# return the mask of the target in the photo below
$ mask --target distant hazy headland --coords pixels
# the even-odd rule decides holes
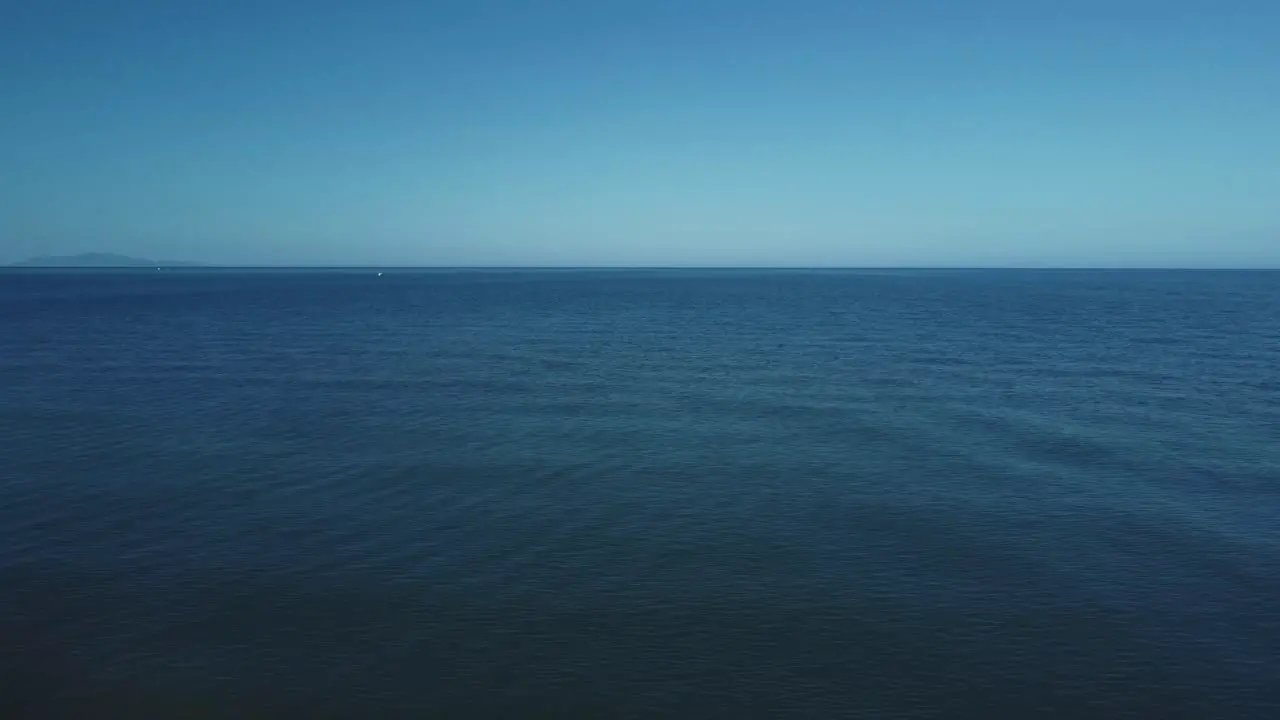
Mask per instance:
[[[148,267],[198,266],[202,263],[182,261],[159,261],[109,253],[83,253],[83,254],[60,256],[41,256],[14,263],[15,267],[72,267],[79,268]]]

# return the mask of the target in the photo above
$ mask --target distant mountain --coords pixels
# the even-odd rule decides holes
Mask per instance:
[[[69,256],[41,256],[12,264],[21,267],[157,267],[196,266],[200,263],[176,261],[158,261],[142,258],[138,258],[110,253],[85,253]]]

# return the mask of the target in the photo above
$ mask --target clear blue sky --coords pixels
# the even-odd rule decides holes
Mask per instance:
[[[37,254],[100,251],[224,263],[486,265],[903,265],[1280,266],[1280,3],[1273,0],[363,0],[0,0],[0,262]]]

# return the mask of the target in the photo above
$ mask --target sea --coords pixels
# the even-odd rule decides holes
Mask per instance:
[[[0,273],[0,717],[8,718],[1280,718],[1280,272],[1027,270],[148,270],[8,270]]]

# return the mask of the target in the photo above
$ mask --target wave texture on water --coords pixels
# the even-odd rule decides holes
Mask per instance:
[[[1280,322],[1280,273],[700,271],[185,273],[0,273],[0,656],[2,717],[173,716],[1028,717],[1280,717]]]

